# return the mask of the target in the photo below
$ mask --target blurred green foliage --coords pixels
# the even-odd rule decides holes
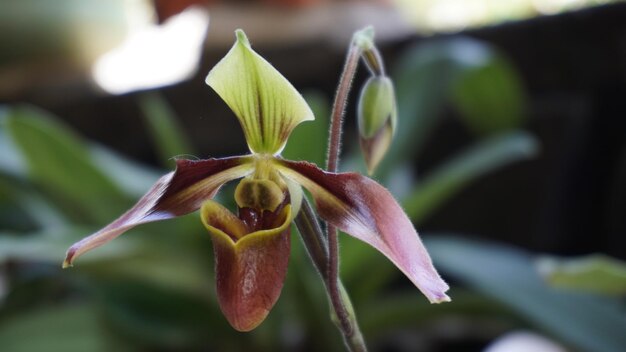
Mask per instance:
[[[545,283],[533,265],[533,256],[521,250],[502,245],[472,241],[456,237],[439,236],[435,238],[430,238],[427,245],[440,268],[494,300],[510,307],[523,317],[555,336],[585,351],[620,351],[626,344],[626,336],[622,333],[626,327],[626,317],[622,306],[618,300],[606,299],[580,292],[558,290]]]
[[[54,2],[43,0],[22,0],[20,1],[1,1],[0,6],[0,22],[2,26],[0,33],[0,65],[14,64],[18,66],[35,62],[49,62],[61,59],[86,64],[91,60],[122,41],[129,25],[124,14],[125,0],[96,1],[88,0],[58,0]]]
[[[582,258],[568,259],[549,257],[542,257],[537,260],[537,266],[539,271],[542,275],[552,286],[565,289],[622,297],[626,295],[626,263],[622,261],[600,254],[593,254]]]
[[[255,331],[245,334],[234,331],[220,314],[213,287],[213,258],[210,240],[195,215],[139,227],[79,260],[71,271],[59,269],[66,249],[73,242],[101,227],[130,206],[162,172],[133,162],[82,139],[55,117],[31,106],[9,106],[0,111],[0,275],[0,325],[0,345],[3,351],[93,351],[106,350],[195,351],[214,350],[291,351],[340,351],[344,347],[330,319],[324,288],[297,237],[295,227],[289,273],[281,298],[267,320]],[[425,44],[409,50],[395,73],[400,116],[397,140],[377,176],[401,197],[408,213],[418,225],[473,180],[513,162],[530,158],[538,152],[538,142],[524,130],[524,90],[510,63],[492,48],[474,40],[458,38]],[[369,343],[382,351],[397,331],[428,332],[437,327],[445,329],[451,318],[473,324],[489,322],[497,327],[492,335],[516,328],[536,329],[580,350],[617,351],[624,342],[625,317],[615,299],[555,288],[543,281],[536,270],[532,254],[511,248],[452,237],[431,236],[427,243],[437,267],[453,280],[450,304],[431,306],[385,258],[359,241],[343,235],[341,274]],[[418,179],[410,171],[403,187],[396,181],[419,154],[448,104],[456,107],[462,120],[475,135],[475,142]],[[171,157],[193,153],[171,109],[158,94],[140,96],[147,126],[165,166]],[[283,155],[324,164],[328,103],[315,94],[308,99],[318,119],[296,128]],[[423,350],[424,346],[408,341],[399,350]],[[358,165],[359,156],[347,155],[344,165]]]
[[[188,153],[192,153],[193,150],[186,138],[181,126],[180,126],[172,110],[157,93],[146,93],[140,97],[139,102],[148,126],[149,130],[162,163],[166,167],[170,166],[168,163],[171,159]]]

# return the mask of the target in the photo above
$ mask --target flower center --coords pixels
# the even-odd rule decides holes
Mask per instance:
[[[240,181],[235,191],[235,200],[239,208],[251,208],[257,210],[264,210],[275,211],[278,206],[282,203],[285,197],[285,192],[273,181],[269,179],[258,179],[246,177]]]
[[[235,199],[239,208],[250,208],[259,211],[267,210],[272,212],[276,210],[278,206],[284,202],[287,190],[287,186],[282,178],[273,166],[271,158],[259,156],[255,162],[255,170],[253,174],[242,179],[237,186],[235,192]]]

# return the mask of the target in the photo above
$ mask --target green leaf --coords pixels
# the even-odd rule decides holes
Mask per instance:
[[[399,64],[393,73],[392,79],[395,83],[398,111],[396,134],[386,157],[378,168],[381,177],[389,173],[395,165],[404,160],[412,160],[420,153],[428,137],[436,125],[449,93],[451,85],[460,74],[461,68],[457,62],[450,57],[449,49],[447,43],[437,42],[412,48],[402,57]]]
[[[67,219],[46,199],[40,194],[29,187],[19,182],[14,182],[0,178],[0,195],[7,195],[13,208],[17,208],[27,214],[30,221],[36,228],[32,228],[31,230],[38,228],[57,228],[67,225]]]
[[[38,221],[33,219],[23,208],[23,205],[18,203],[13,197],[13,192],[11,188],[7,189],[2,183],[2,178],[0,178],[0,223],[4,229],[19,232],[25,232],[37,230]]]
[[[117,185],[131,198],[136,199],[143,195],[156,181],[163,173],[130,160],[106,148],[96,145],[92,145],[89,150],[91,158],[96,165],[106,165],[101,171]]]
[[[66,251],[75,240],[86,233],[89,233],[87,229],[78,228],[60,228],[40,233],[36,233],[28,235],[18,235],[4,232],[0,233],[0,263],[10,259],[19,261],[40,262],[47,262],[55,264],[60,268]],[[111,244],[85,258],[85,262],[115,259],[128,256],[138,249],[137,243],[129,241],[120,241]]]
[[[483,321],[490,318],[501,323],[505,317],[509,327],[519,325],[519,320],[506,306],[496,303],[481,295],[463,290],[455,290],[452,304],[435,305],[431,304],[413,292],[405,291],[376,298],[364,304],[359,311],[359,321],[365,336],[371,339],[390,332],[409,327],[424,329],[437,320],[452,317],[456,319],[479,320]]]
[[[35,181],[49,193],[59,198],[71,202],[73,212],[82,213],[89,218],[98,222],[109,220],[116,215],[128,204],[128,200],[117,185],[108,177],[101,170],[90,157],[85,143],[60,122],[56,121],[49,115],[40,110],[31,107],[22,106],[11,108],[6,120],[7,127],[12,139],[19,148],[27,164],[30,176]]]
[[[8,137],[5,130],[6,121],[3,114],[0,114],[0,172],[13,177],[19,178],[24,176],[27,174],[25,166],[21,158],[18,150]]]
[[[67,306],[53,307],[22,314],[9,319],[4,319],[0,327],[0,345],[3,351],[20,352],[45,351],[80,352],[89,351],[108,351],[107,339],[98,322],[96,311],[91,307],[83,305]]]
[[[193,154],[194,152],[188,141],[182,128],[178,122],[174,112],[163,97],[155,92],[150,93],[146,93],[140,96],[139,104],[149,128],[153,141],[162,162],[165,166],[169,166],[167,162],[174,157],[185,154]]]
[[[203,350],[219,344],[221,339],[232,341],[236,334],[223,319],[212,298],[188,294],[149,284],[140,280],[113,279],[100,281],[95,288],[96,292],[101,296],[103,305],[102,310],[107,322],[111,324],[112,330],[146,347],[138,350]],[[218,347],[214,350],[223,350]]]
[[[242,30],[236,30],[237,41],[228,53],[209,73],[206,79],[206,83],[215,90],[234,112],[240,121],[249,147],[252,152],[259,153],[277,154],[281,152],[292,130],[301,122],[314,119],[313,113],[302,97],[296,90],[275,68],[259,55],[253,51],[247,38]]]
[[[511,64],[501,56],[494,52],[480,65],[463,73],[452,89],[452,100],[461,113],[461,117],[466,121],[468,126],[477,134],[490,134],[505,131],[519,127],[523,120],[524,114],[525,97],[519,77]]]
[[[427,175],[417,188],[402,201],[405,211],[414,222],[421,221],[433,212],[448,199],[470,182],[479,177],[496,169],[517,161],[533,157],[538,152],[538,144],[535,138],[527,133],[518,131],[488,138],[471,148],[464,151]]]
[[[540,273],[549,284],[554,287],[578,291],[618,296],[622,296],[626,295],[626,263],[602,254],[595,254],[584,257],[572,259],[565,259],[550,257],[543,257],[539,258],[536,264]]]
[[[88,272],[90,276],[101,278],[127,279],[131,281],[140,281],[166,290],[189,294],[205,294],[213,291],[214,281],[210,260],[204,260],[188,253],[178,255],[154,248],[146,248],[150,245],[133,241],[130,246],[126,246],[126,250],[115,256],[111,256],[112,251],[103,249],[104,253],[94,252],[94,256],[85,256],[86,261],[79,270]],[[144,246],[132,246],[136,244],[144,244]],[[122,246],[116,245],[117,250]]]
[[[426,244],[435,264],[443,273],[444,277],[451,276],[498,302],[508,305],[524,318],[583,351],[593,351],[604,352],[622,351],[626,343],[626,316],[620,301],[555,289],[547,285],[535,269],[533,258],[529,253],[507,246],[481,242],[458,238],[438,236],[437,238],[428,238]],[[455,288],[450,292],[453,299]]]
[[[421,44],[409,49],[403,56],[392,76],[395,83],[398,106],[398,119],[397,132],[388,154],[379,167],[379,175],[384,178],[393,168],[393,166],[405,160],[412,160],[420,154],[427,140],[436,126],[444,108],[451,102],[459,107],[465,122],[474,130],[496,131],[505,126],[509,128],[516,126],[521,118],[524,97],[521,85],[512,65],[491,46],[475,39],[459,37]],[[484,112],[485,116],[479,115]]]
[[[341,277],[349,291],[354,302],[357,306],[362,302],[367,302],[381,293],[382,289],[401,276],[400,271],[385,257],[370,246],[359,240],[347,235],[342,235],[341,240]],[[418,295],[415,296],[420,299],[426,301]]]
[[[328,137],[329,116],[330,112],[328,99],[318,93],[311,92],[304,95],[307,102],[316,116],[316,120],[311,123],[303,124],[294,129],[290,137],[291,142],[287,144],[285,148],[281,154],[287,159],[292,160],[305,160],[314,163],[320,167],[324,166],[326,155],[326,145]]]

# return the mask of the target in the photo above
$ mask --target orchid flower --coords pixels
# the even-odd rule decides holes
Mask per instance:
[[[432,303],[448,301],[447,285],[437,273],[428,254],[410,220],[390,193],[375,181],[357,173],[329,173],[308,162],[283,159],[280,155],[292,130],[301,122],[314,119],[313,113],[299,93],[278,71],[252,49],[243,31],[237,30],[235,44],[225,57],[209,72],[206,81],[235,113],[242,127],[250,151],[250,155],[200,160],[176,160],[176,170],[161,177],[131,209],[107,226],[71,246],[67,252],[63,267],[71,266],[77,257],[112,240],[137,225],[181,216],[200,209],[201,220],[212,239],[215,255],[216,287],[220,306],[228,321],[236,330],[249,331],[261,323],[279,297],[286,274],[290,248],[290,226],[300,207],[303,187],[311,193],[319,216],[342,231],[369,244],[387,257],[415,284]],[[211,199],[224,183],[240,178],[234,195],[238,210],[237,215]]]

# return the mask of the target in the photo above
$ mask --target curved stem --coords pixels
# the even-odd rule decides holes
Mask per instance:
[[[337,229],[333,226],[327,223],[328,245],[328,250],[327,273],[326,278],[329,297],[337,318],[339,326],[344,335],[344,339],[349,346],[349,337],[359,336],[358,340],[362,342],[358,351],[365,351],[366,348],[354,315],[349,312],[346,302],[347,295],[345,293],[339,279],[339,275],[338,234]],[[338,168],[341,145],[341,140],[343,120],[346,104],[361,52],[360,48],[352,43],[349,49],[344,67],[339,83],[335,98],[331,115],[331,123],[329,135],[327,162],[326,169],[331,172],[336,172]]]
[[[356,70],[361,51],[358,46],[351,43],[336,94],[331,115],[331,123],[329,136],[326,169],[332,172],[336,172],[338,168],[340,150],[341,148],[341,140],[343,120],[347,100],[352,83]]]
[[[327,291],[331,296],[330,281],[328,277],[327,267],[329,260],[328,244],[314,211],[308,200],[304,197],[301,209],[295,219],[295,222],[302,239],[305,247],[316,269],[323,279],[324,284]],[[337,302],[339,302],[344,309],[345,313],[342,321],[337,311],[337,307],[335,303],[331,304],[337,318],[336,322],[346,345],[349,351],[358,352],[366,352],[367,349],[353,310],[351,302],[340,280],[336,278],[338,294]]]

